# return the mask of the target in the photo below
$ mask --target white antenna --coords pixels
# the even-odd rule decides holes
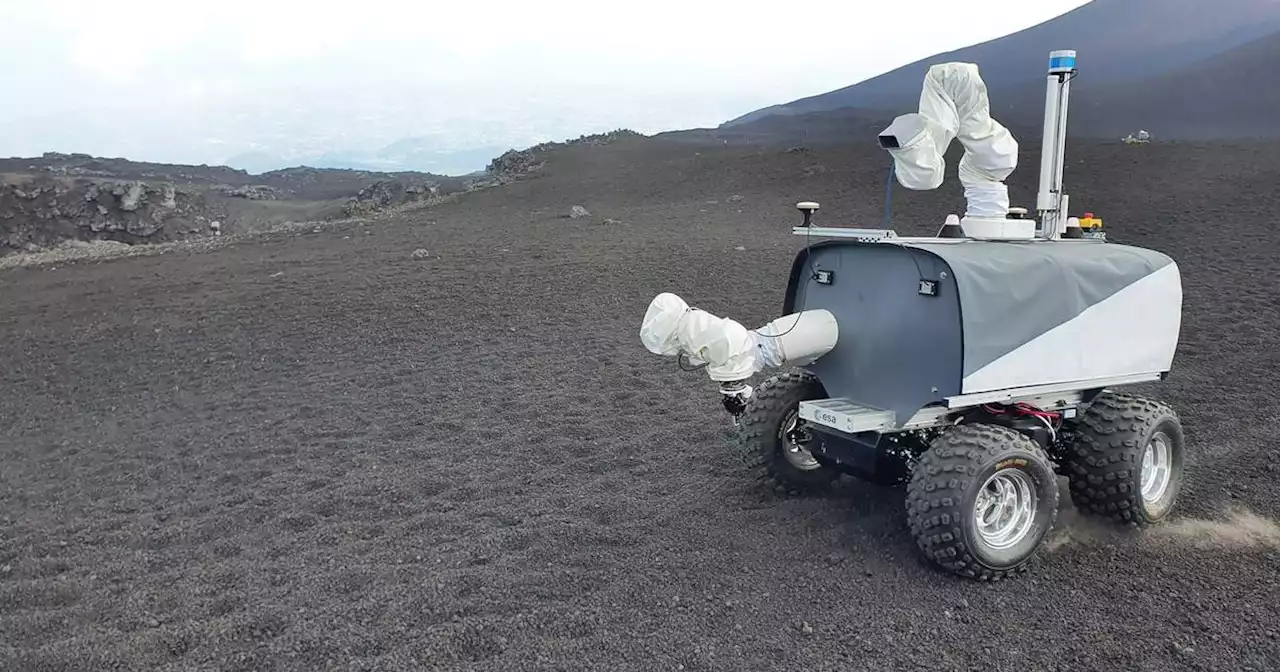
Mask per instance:
[[[1066,126],[1070,84],[1076,73],[1076,50],[1058,50],[1050,52],[1047,80],[1045,115],[1042,139],[1041,169],[1037,205],[1043,238],[1052,239],[1059,238],[1064,230],[1068,209],[1068,197],[1062,190],[1062,178],[1065,160]]]

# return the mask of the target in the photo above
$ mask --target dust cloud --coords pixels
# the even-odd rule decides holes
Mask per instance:
[[[1275,520],[1261,516],[1245,509],[1234,509],[1227,512],[1225,520],[1179,519],[1151,529],[1151,535],[1188,542],[1197,547],[1207,549],[1280,548],[1280,525]]]
[[[1280,549],[1280,522],[1239,507],[1225,510],[1220,518],[1213,519],[1195,518],[1175,518],[1148,528],[1141,534],[1150,541],[1179,545],[1186,545],[1203,550]],[[1058,522],[1045,545],[1045,550],[1052,553],[1069,546],[1095,546],[1116,543],[1134,543],[1133,530],[1107,520],[1082,516],[1073,506],[1065,506],[1060,509]]]

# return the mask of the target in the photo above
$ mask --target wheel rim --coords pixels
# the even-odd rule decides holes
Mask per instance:
[[[1149,506],[1157,504],[1161,501],[1168,489],[1172,474],[1172,457],[1171,442],[1165,432],[1157,432],[1152,437],[1144,450],[1141,469],[1141,495],[1145,505]]]
[[[1015,545],[1024,539],[1033,528],[1037,506],[1036,490],[1030,476],[1024,471],[1012,467],[997,472],[987,479],[980,490],[975,503],[975,519],[978,532],[985,543],[994,549],[1005,549]]]
[[[781,433],[782,445],[782,450],[784,457],[790,465],[800,470],[808,471],[818,469],[821,465],[807,448],[792,439],[792,435],[798,424],[798,414],[792,414]]]

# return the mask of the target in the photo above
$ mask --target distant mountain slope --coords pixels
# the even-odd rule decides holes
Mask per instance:
[[[1121,136],[1141,128],[1149,131],[1156,137],[1200,140],[1251,137],[1280,137],[1280,88],[1277,84],[1276,64],[1280,59],[1280,30],[1265,37],[1188,67],[1154,77],[1119,83],[1090,83],[1082,78],[1073,85],[1068,122],[1072,133]],[[1043,115],[1042,102],[1037,112]]]
[[[1280,0],[1097,0],[1047,22],[995,40],[926,58],[857,84],[827,93],[759,110],[722,124],[725,129],[773,116],[806,114],[852,107],[899,112],[915,109],[924,74],[930,64],[948,61],[977,62],[993,98],[993,111],[1000,115],[1000,105],[1006,105],[1005,114],[1034,112],[1031,118],[1010,118],[1010,123],[1034,123],[1042,113],[1043,97],[1040,93],[1040,108],[1025,104],[1025,98],[1043,90],[1043,75],[1049,50],[1070,48],[1079,51],[1080,84],[1129,86],[1124,82],[1135,82],[1141,89],[1148,79],[1184,70],[1280,30]]]
[[[1191,65],[1155,76],[1116,81],[1107,77],[1095,78],[1081,74],[1072,83],[1068,122],[1070,137],[1121,137],[1142,129],[1151,132],[1156,139],[1205,140],[1256,138],[1280,138],[1280,86],[1275,86],[1275,63],[1280,62],[1280,30]],[[896,109],[873,109],[850,107],[798,114],[770,115],[753,121],[710,129],[696,129],[664,133],[656,137],[702,143],[750,144],[869,143],[898,114],[916,109],[914,101]],[[1025,143],[1038,141],[1044,112],[1044,81],[1037,79],[991,92],[992,115]]]

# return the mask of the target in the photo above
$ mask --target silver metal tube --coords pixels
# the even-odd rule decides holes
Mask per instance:
[[[1046,101],[1042,140],[1041,169],[1037,206],[1042,238],[1049,239],[1057,237],[1065,227],[1066,217],[1062,179],[1065,163],[1065,150],[1066,128],[1070,81],[1076,70],[1075,66],[1076,54],[1072,49],[1050,52],[1049,72],[1046,81]]]
[[[1055,203],[1052,197],[1055,147],[1057,143],[1056,136],[1059,128],[1056,117],[1056,112],[1058,107],[1059,93],[1055,76],[1049,75],[1046,81],[1045,118],[1043,126],[1039,188],[1037,198],[1037,210],[1042,212],[1052,209]]]

